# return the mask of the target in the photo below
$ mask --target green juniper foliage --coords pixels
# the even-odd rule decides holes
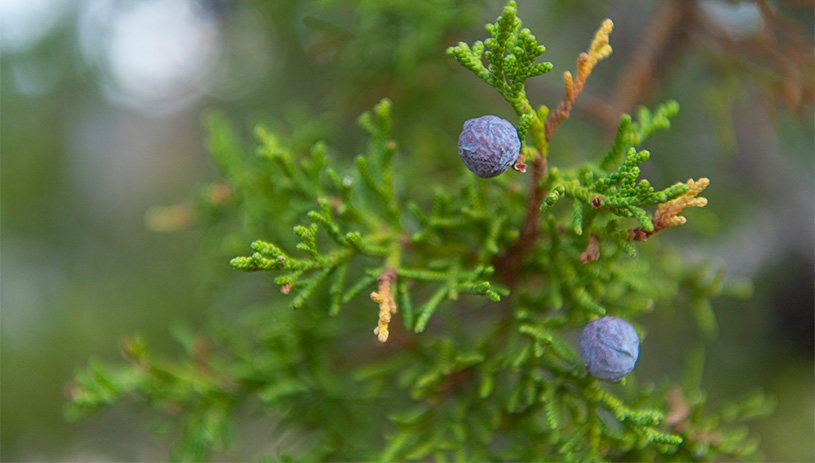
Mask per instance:
[[[657,191],[638,175],[650,152],[637,149],[654,132],[668,128],[679,107],[675,101],[639,111],[636,119],[623,114],[613,145],[594,162],[576,166],[546,166],[549,139],[567,114],[594,64],[609,54],[610,20],[601,27],[588,51],[578,59],[577,77],[566,74],[566,96],[556,110],[533,109],[524,87],[526,80],[552,70],[551,63],[535,63],[545,50],[517,18],[515,2],[509,2],[483,41],[451,47],[447,53],[499,92],[515,111],[523,155],[516,168],[532,167],[526,176],[512,171],[490,180],[479,179],[461,167],[459,179],[424,195],[393,167],[394,157],[406,156],[391,137],[391,101],[384,99],[358,121],[368,140],[366,151],[346,166],[328,145],[318,141],[307,150],[263,127],[256,128],[256,156],[248,156],[238,137],[220,115],[209,116],[209,148],[223,179],[205,192],[197,207],[197,215],[229,239],[253,237],[242,245],[246,255],[231,259],[233,269],[270,274],[278,290],[266,293],[261,304],[241,309],[241,316],[214,324],[202,335],[180,328],[173,330],[185,353],[175,359],[152,352],[138,335],[121,343],[127,364],[92,363],[76,375],[66,413],[71,418],[85,417],[117,401],[141,402],[164,412],[175,443],[172,460],[200,461],[238,441],[231,428],[238,414],[259,409],[272,418],[268,460],[477,461],[715,460],[759,458],[756,440],[734,423],[767,412],[771,405],[760,392],[711,411],[700,387],[703,351],[690,352],[682,381],[657,384],[634,373],[617,386],[589,376],[576,350],[576,334],[590,321],[608,313],[632,322],[644,341],[640,352],[648,352],[647,329],[636,318],[653,309],[688,305],[705,333],[716,333],[710,298],[744,292],[744,284],[731,284],[707,268],[689,268],[668,249],[637,244],[660,230],[685,222],[678,214],[685,207],[705,205],[698,194],[708,181],[680,183]]]

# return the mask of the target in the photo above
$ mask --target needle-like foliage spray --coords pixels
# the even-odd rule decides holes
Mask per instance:
[[[640,167],[652,154],[640,146],[659,131],[668,129],[680,106],[673,100],[632,116],[623,114],[611,145],[583,165],[554,165],[549,144],[569,115],[596,64],[610,56],[611,20],[604,21],[577,62],[575,74],[564,72],[565,95],[553,108],[531,102],[524,83],[552,71],[552,63],[538,61],[545,49],[519,19],[515,2],[510,1],[495,22],[487,25],[487,39],[450,46],[446,53],[501,95],[516,115],[510,121],[488,115],[465,123],[457,149],[468,169],[457,160],[454,132],[445,153],[459,166],[446,184],[432,184],[393,165],[413,159],[394,138],[392,114],[401,101],[384,99],[358,118],[368,147],[349,163],[326,140],[300,150],[289,138],[258,125],[252,156],[221,115],[208,117],[209,148],[222,177],[202,194],[195,208],[197,219],[220,235],[218,245],[238,243],[240,254],[228,263],[236,270],[270,275],[259,302],[243,309],[233,297],[229,308],[240,314],[201,333],[175,330],[185,354],[173,359],[154,352],[137,336],[121,343],[127,364],[92,363],[71,383],[68,416],[85,416],[117,401],[141,402],[166,412],[175,439],[174,460],[199,461],[241,439],[233,433],[234,416],[247,409],[271,416],[269,459],[276,461],[674,461],[755,458],[756,441],[730,422],[766,411],[769,403],[759,393],[718,412],[707,408],[699,385],[703,355],[689,355],[687,380],[640,377],[634,363],[653,354],[642,313],[674,306],[682,294],[692,294],[697,319],[716,325],[709,300],[727,290],[727,281],[686,265],[660,246],[658,232],[684,223],[683,208],[705,206],[706,177],[657,187],[641,177]],[[450,79],[467,79],[469,75],[451,73]]]

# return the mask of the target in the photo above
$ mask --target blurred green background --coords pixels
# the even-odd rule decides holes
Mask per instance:
[[[196,188],[212,178],[200,116],[206,108],[219,108],[244,130],[249,143],[252,124],[264,120],[283,132],[320,136],[351,158],[360,147],[355,117],[385,96],[394,100],[395,134],[406,162],[420,167],[429,185],[462,172],[454,148],[462,120],[489,113],[516,120],[502,99],[443,53],[447,46],[484,37],[483,24],[499,15],[503,1],[404,0],[3,0],[0,4],[0,223],[1,227],[0,457],[4,461],[164,461],[169,441],[153,436],[145,412],[120,405],[91,420],[69,424],[63,418],[64,389],[73,372],[92,357],[116,360],[121,337],[139,332],[157,349],[177,350],[169,332],[175,323],[200,328],[211,311],[237,310],[217,288],[232,277],[226,252],[208,232],[194,227],[173,234],[150,231],[144,215],[153,206],[189,202]],[[527,84],[531,101],[553,107],[563,94],[560,72],[574,69],[574,61],[604,17],[616,23],[611,39],[615,54],[596,68],[571,117],[551,143],[551,165],[569,165],[597,156],[611,140],[620,112],[676,98],[682,108],[671,131],[649,141],[652,157],[642,175],[661,189],[676,180],[709,176],[708,207],[688,212],[689,224],[646,243],[677,245],[690,262],[711,262],[732,276],[754,279],[754,297],[744,301],[721,300],[716,306],[720,335],[705,340],[675,312],[648,315],[650,354],[638,366],[639,380],[677,377],[682,361],[677,352],[692,344],[707,347],[706,384],[712,406],[759,387],[777,397],[777,413],[750,425],[769,461],[815,461],[814,324],[815,137],[813,127],[813,4],[807,1],[519,1],[519,14],[548,50],[544,57],[556,70]],[[241,448],[218,455],[223,461],[247,460],[270,439],[266,422],[240,423]]]

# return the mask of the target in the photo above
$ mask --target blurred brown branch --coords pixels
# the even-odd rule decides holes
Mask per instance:
[[[773,8],[764,0],[755,0],[764,26],[749,36],[735,38],[695,1],[673,0],[661,3],[652,15],[636,47],[629,55],[611,98],[588,94],[583,97],[586,103],[583,107],[590,115],[600,121],[611,132],[615,130],[622,113],[631,113],[639,105],[645,103],[661,77],[689,45],[711,56],[714,61],[725,64],[724,69],[735,69],[747,73],[760,85],[766,87],[769,95],[778,99],[790,110],[799,112],[812,105],[815,98],[815,43],[803,24],[786,10],[806,10],[806,17],[812,17],[815,1],[786,1]]]

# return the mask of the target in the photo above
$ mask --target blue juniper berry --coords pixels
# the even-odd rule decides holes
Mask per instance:
[[[482,178],[491,178],[506,172],[515,162],[520,154],[521,144],[515,127],[509,122],[499,117],[490,115],[468,120],[464,123],[458,142],[459,155],[469,170]]]
[[[627,321],[611,316],[607,316],[591,322],[583,329],[579,344],[580,353],[584,360],[584,364],[591,374],[597,378],[614,382],[619,381],[633,370],[638,358],[639,348],[639,341],[636,331]]]

